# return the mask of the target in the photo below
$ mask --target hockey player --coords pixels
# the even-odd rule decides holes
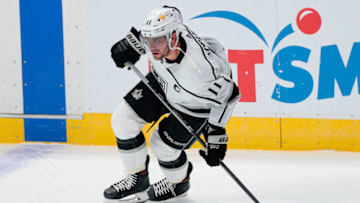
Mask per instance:
[[[177,110],[180,116],[199,134],[203,133],[207,142],[207,149],[199,153],[210,166],[217,166],[224,157],[227,147],[227,138],[225,127],[240,96],[237,86],[231,78],[231,70],[224,49],[215,39],[199,37],[183,23],[180,11],[174,7],[164,6],[163,8],[153,9],[148,15],[141,27],[140,33],[133,27],[125,38],[116,43],[111,50],[112,57],[118,67],[123,68],[126,62],[136,63],[143,54],[147,53],[151,64],[151,72],[145,75],[155,90],[163,95],[167,103]],[[190,188],[189,181],[193,166],[188,160],[184,149],[190,148],[195,141],[191,135],[178,121],[172,114],[162,120],[151,136],[149,143],[151,150],[156,156],[165,178],[151,185],[149,184],[148,169],[149,158],[144,136],[141,130],[145,123],[156,121],[163,115],[169,112],[153,93],[147,88],[143,82],[139,82],[124,98],[122,103],[118,105],[111,119],[112,126],[127,176],[104,190],[105,199],[115,200],[133,197],[131,201],[141,202],[146,200],[159,201],[184,196]]]

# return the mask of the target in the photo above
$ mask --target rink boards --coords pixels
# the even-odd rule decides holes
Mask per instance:
[[[256,118],[232,117],[227,127],[227,131],[229,135],[229,148],[234,149],[253,149],[276,150],[312,150],[331,149],[343,151],[359,151],[360,140],[359,142],[360,120],[313,119],[275,118]],[[111,114],[92,114],[86,113],[83,120],[66,120],[66,143],[70,144],[89,145],[117,145],[110,124],[110,120]],[[24,129],[24,123],[23,119],[0,119],[0,123],[1,143],[20,143],[26,141]],[[149,129],[149,124],[143,128],[144,133]],[[150,133],[145,133],[147,140],[148,140]],[[197,142],[193,147],[201,147]],[[51,136],[50,132],[47,136]]]
[[[225,47],[232,67],[233,76],[239,87],[242,96],[227,127],[230,148],[303,150],[328,149],[351,151],[360,151],[360,29],[356,22],[360,15],[357,11],[360,3],[354,0],[345,2],[318,0],[309,2],[299,1],[255,1],[243,0],[235,1],[205,3],[201,1],[164,2],[168,4],[174,3],[182,10],[185,23],[201,36],[209,36],[217,38]],[[152,8],[164,5],[163,1],[144,2],[134,11],[132,1],[120,1],[112,0],[104,2],[91,0],[72,1],[68,0],[44,1],[31,2],[24,0],[16,1],[6,0],[0,2],[0,25],[3,31],[0,35],[0,96],[0,143],[36,142],[55,142],[75,144],[115,145],[115,139],[110,126],[111,113],[122,98],[139,80],[133,72],[115,68],[110,56],[109,50],[112,44],[124,36],[131,26],[139,27],[144,17]],[[148,71],[147,60],[145,56],[136,64],[144,74]]]

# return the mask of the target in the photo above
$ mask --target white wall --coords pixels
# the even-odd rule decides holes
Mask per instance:
[[[81,115],[85,112],[89,111],[88,105],[89,99],[89,77],[88,44],[88,7],[87,0],[79,0],[75,1],[71,0],[62,0],[63,16],[64,53],[65,67],[66,100],[67,115]]]
[[[22,78],[22,67],[20,33],[19,6],[19,2],[11,0],[1,0],[0,3],[0,73],[0,114],[6,113],[21,114],[23,113]]]

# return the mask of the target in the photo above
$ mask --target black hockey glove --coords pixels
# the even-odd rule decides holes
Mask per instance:
[[[140,41],[140,33],[141,32],[137,31],[133,26],[127,35],[122,39],[111,47],[111,56],[116,64],[116,66],[121,68],[126,67],[124,63],[129,62],[133,63],[134,64],[139,60],[140,56],[146,53],[141,42]]]
[[[200,155],[205,159],[208,165],[213,166],[217,166],[220,164],[220,160],[224,159],[227,148],[227,144],[228,136],[226,135],[225,128],[220,127],[209,124],[208,125],[204,130],[205,130],[204,135],[207,142],[207,147],[206,151],[202,150],[199,151]]]

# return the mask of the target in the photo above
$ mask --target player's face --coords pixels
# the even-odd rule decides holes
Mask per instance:
[[[152,53],[154,59],[159,60],[167,56],[168,55],[170,50],[168,46],[168,42],[166,37],[164,36],[160,36],[162,37],[150,37],[146,38],[146,42],[148,47]]]

